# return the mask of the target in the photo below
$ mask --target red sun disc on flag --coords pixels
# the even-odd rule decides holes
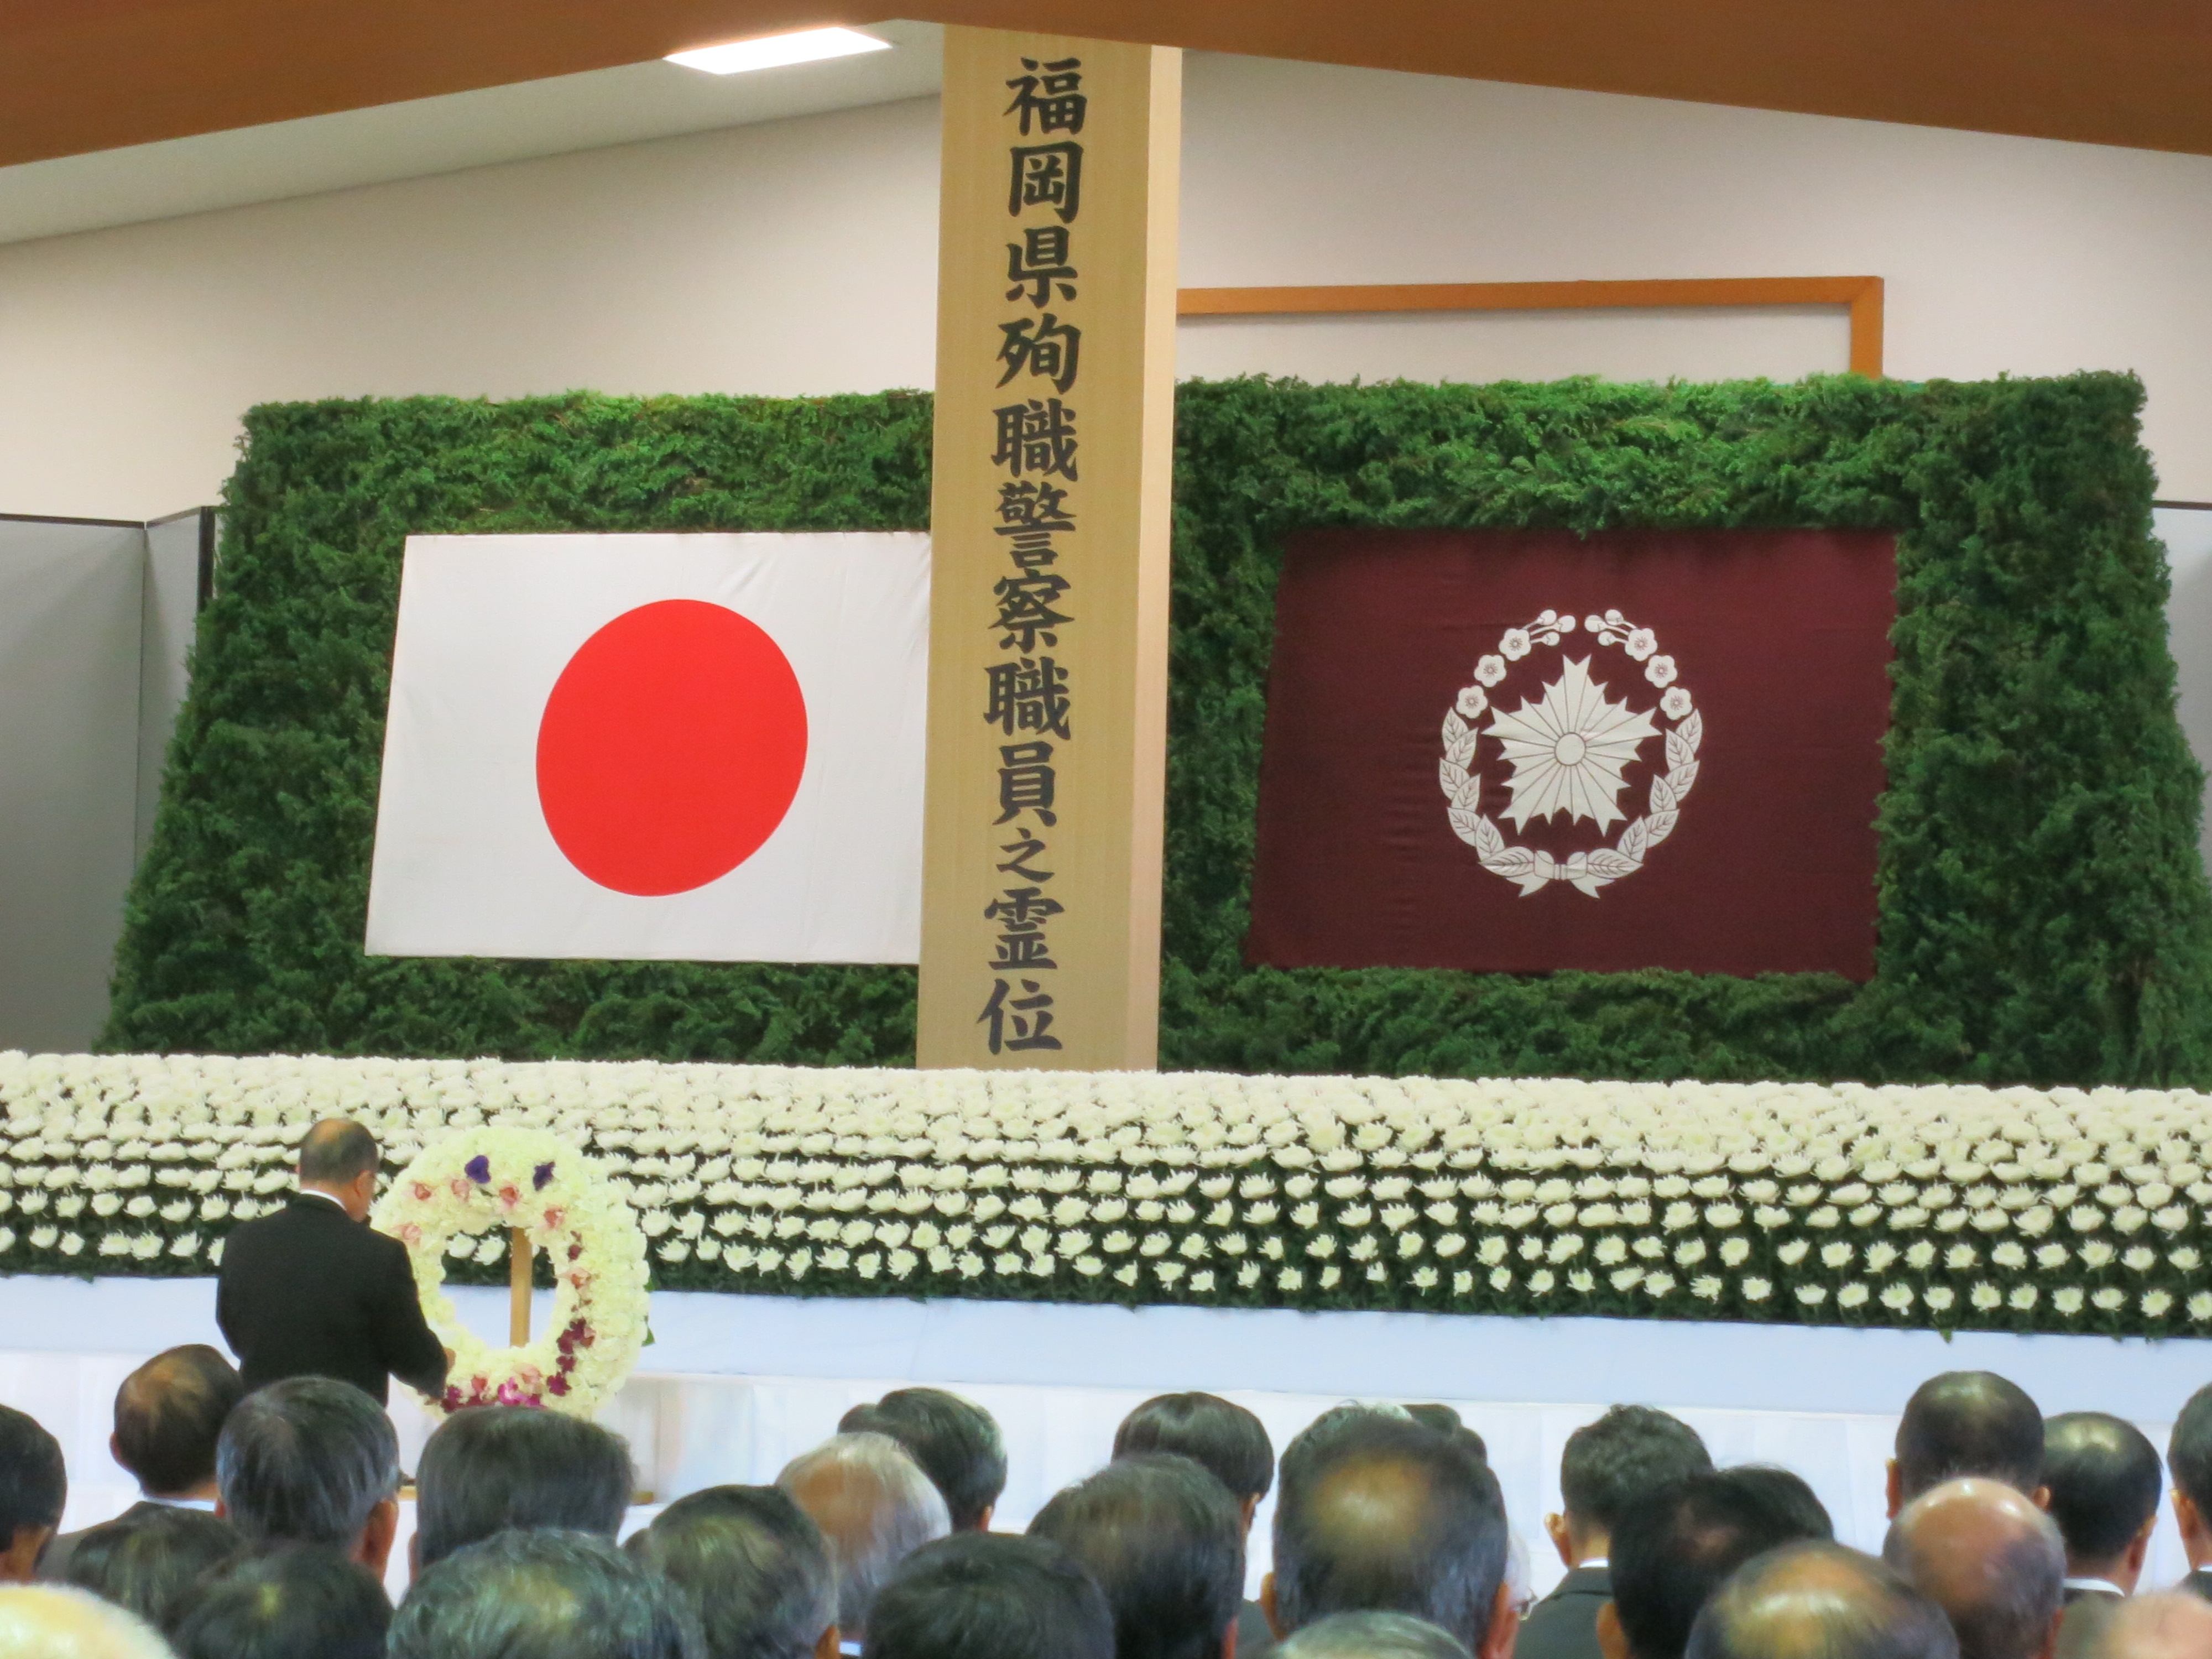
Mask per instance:
[[[775,639],[752,622],[722,605],[673,599],[635,608],[600,627],[574,653],[556,679],[540,720],[536,755],[537,792],[546,824],[561,851],[580,873],[600,886],[635,896],[665,896],[702,887],[735,869],[769,840],[793,804],[805,766],[808,732],[805,702],[797,677]]]

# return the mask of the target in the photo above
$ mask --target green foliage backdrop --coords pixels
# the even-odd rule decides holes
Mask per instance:
[[[1247,1071],[2141,1084],[2212,1080],[2212,902],[2195,848],[2202,778],[2179,734],[2135,380],[2089,375],[1971,385],[1819,379],[1792,386],[1316,386],[1258,380],[1185,385],[1179,398],[1163,1064]],[[1631,525],[1870,526],[1899,532],[1899,622],[1881,871],[1879,974],[1863,988],[1821,975],[1480,975],[1436,970],[1252,970],[1241,961],[1275,580],[1285,534],[1308,526],[1602,528]],[[926,528],[930,404],[923,395],[807,399],[545,398],[500,404],[427,398],[271,406],[252,411],[156,829],[132,891],[106,1045],[109,1049],[727,1060],[828,1064],[911,1062],[914,975],[900,969],[373,959],[360,951],[401,547],[409,532]]]

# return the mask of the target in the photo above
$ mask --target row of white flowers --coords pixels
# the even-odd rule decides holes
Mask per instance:
[[[446,1130],[483,1124],[550,1130],[600,1159],[640,1214],[658,1284],[689,1288],[1681,1316],[2063,1329],[2188,1331],[2212,1326],[2203,1253],[2212,1243],[2212,1097],[2193,1092],[1909,1087],[826,1070],[673,1065],[266,1058],[28,1056],[0,1054],[0,1271],[208,1272],[228,1224],[282,1203],[298,1134],[319,1116],[349,1115],[378,1132],[394,1170]],[[498,1232],[451,1240],[453,1259],[503,1260]]]

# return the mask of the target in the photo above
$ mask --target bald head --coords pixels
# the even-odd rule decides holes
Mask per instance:
[[[790,1462],[775,1483],[811,1518],[824,1536],[836,1565],[838,1590],[837,1625],[847,1640],[860,1638],[877,1594],[901,1562],[921,1545],[947,1536],[951,1530],[948,1508],[938,1487],[897,1443],[882,1433],[842,1433]]]
[[[169,1659],[169,1650],[155,1631],[135,1616],[82,1590],[43,1584],[0,1589],[0,1659]]]
[[[134,1370],[118,1388],[114,1404],[112,1452],[118,1462],[137,1477],[145,1493],[156,1497],[213,1496],[216,1447],[222,1424],[245,1392],[239,1373],[218,1351],[202,1344],[167,1349]]]
[[[2131,1597],[2122,1602],[2103,1631],[2093,1659],[2202,1659],[2212,1651],[2212,1605],[2188,1592],[2171,1591]]]
[[[1805,1542],[1773,1550],[1744,1565],[1707,1603],[1692,1628],[1686,1659],[1957,1659],[1960,1647],[1941,1610],[1877,1559],[1831,1542]]]
[[[1903,1577],[1942,1607],[1957,1633],[1961,1659],[2038,1659],[2052,1650],[2063,1599],[2066,1554],[2057,1527],[2038,1506],[2011,1486],[1990,1480],[1959,1480],[1940,1485],[1908,1504],[1894,1522],[1884,1545],[1884,1558]]]
[[[348,1119],[334,1118],[318,1121],[302,1139],[298,1156],[298,1176],[303,1183],[338,1186],[376,1169],[380,1152],[374,1137],[366,1127]]]

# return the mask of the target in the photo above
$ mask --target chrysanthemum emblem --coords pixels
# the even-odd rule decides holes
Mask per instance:
[[[1545,687],[1540,702],[1523,702],[1518,714],[1495,713],[1487,731],[1498,739],[1514,771],[1505,785],[1514,799],[1503,816],[1522,830],[1529,818],[1549,818],[1564,811],[1571,821],[1589,818],[1605,830],[1626,817],[1616,803],[1626,784],[1624,772],[1644,741],[1661,735],[1648,716],[1607,698],[1607,687],[1590,679],[1588,659],[1567,661],[1561,677]]]
[[[1583,620],[1594,649],[1578,659],[1561,656],[1555,677],[1544,680],[1537,700],[1522,699],[1518,711],[1492,710],[1489,694],[1540,647],[1555,649],[1578,629],[1575,616],[1547,610],[1526,627],[1506,629],[1496,653],[1483,656],[1444,718],[1439,777],[1454,832],[1475,849],[1482,867],[1516,883],[1525,897],[1559,879],[1594,897],[1607,884],[1641,868],[1646,854],[1670,835],[1698,772],[1703,720],[1672,657],[1660,653],[1655,631],[1630,623],[1617,609]],[[1611,845],[1559,858],[1540,849],[1510,844],[1481,807],[1481,776],[1474,770],[1481,740],[1487,737],[1512,770],[1505,783],[1512,801],[1500,815],[1522,833],[1531,820],[1590,821],[1602,831],[1627,817],[1619,801],[1627,786],[1626,769],[1653,738],[1663,739],[1665,770],[1652,778],[1645,814],[1632,820]],[[1656,709],[1636,709],[1591,672],[1598,651],[1615,647],[1660,695]],[[1479,734],[1474,722],[1491,712],[1490,726]],[[1668,729],[1654,723],[1654,714],[1674,724]]]

